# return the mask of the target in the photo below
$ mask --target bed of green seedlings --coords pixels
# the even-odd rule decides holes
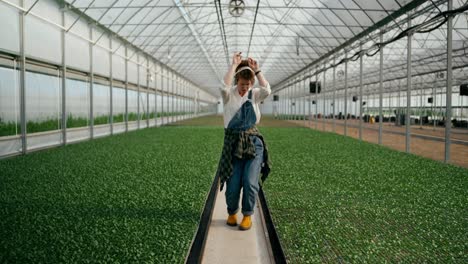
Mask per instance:
[[[466,263],[468,250],[466,215],[468,208],[468,170],[452,166],[339,135],[315,131],[304,128],[286,128],[294,124],[263,115],[259,128],[266,139],[273,164],[271,174],[263,186],[271,213],[287,258],[290,263],[457,263]],[[222,116],[201,118],[184,121],[180,124],[222,126]]]
[[[179,123],[188,126],[152,128],[0,161],[0,262],[83,261],[92,260],[130,262],[178,263],[183,262],[198,224],[199,217],[216,168],[222,144],[222,116],[215,116],[183,121]],[[330,133],[325,133],[303,128],[290,128],[295,124],[263,116],[260,130],[266,138],[273,164],[272,172],[263,186],[272,216],[287,258],[290,263],[315,263],[320,262],[343,263],[382,263],[389,262],[466,263],[468,250],[466,216],[468,200],[468,170]]]
[[[142,130],[34,153],[0,161],[0,263],[17,263],[60,262],[183,263],[197,228],[206,197],[212,183],[222,144],[222,128],[197,127],[162,127]]]
[[[468,201],[468,170],[400,152],[335,134],[318,132],[303,128],[264,128],[262,131],[267,141],[273,162],[273,168],[264,188],[271,213],[287,258],[290,263],[364,263],[465,263],[468,259],[468,227],[467,223]]]

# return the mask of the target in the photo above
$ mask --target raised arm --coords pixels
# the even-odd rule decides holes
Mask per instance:
[[[224,79],[224,84],[228,86],[232,86],[232,81],[237,67],[242,61],[242,59],[241,52],[235,52],[232,59],[232,63],[227,73],[225,74]]]
[[[241,62],[242,61],[241,52],[236,52],[233,56],[232,63],[230,67],[224,77],[224,86],[221,90],[221,94],[223,99],[224,105],[229,99],[229,90],[232,86],[232,81],[237,67]]]
[[[269,83],[268,83],[260,69],[257,61],[251,58],[248,58],[249,64],[249,65],[254,71],[259,83],[260,88],[258,92],[256,94],[255,92],[255,97],[256,101],[262,101],[268,97],[271,93],[271,89]]]

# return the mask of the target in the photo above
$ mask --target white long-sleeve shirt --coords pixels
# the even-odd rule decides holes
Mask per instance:
[[[256,125],[260,122],[261,115],[259,107],[259,104],[268,97],[271,93],[271,89],[269,84],[267,83],[266,87],[261,86],[256,88],[251,88],[244,96],[240,96],[236,85],[231,87],[226,85],[220,89],[223,101],[224,109],[224,127],[226,128],[234,115],[248,99],[248,95],[250,90],[252,90],[252,102],[253,106],[256,116]]]

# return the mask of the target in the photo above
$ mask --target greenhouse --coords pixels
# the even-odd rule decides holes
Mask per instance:
[[[379,263],[468,263],[468,4],[466,0],[35,0],[0,0],[0,263]]]

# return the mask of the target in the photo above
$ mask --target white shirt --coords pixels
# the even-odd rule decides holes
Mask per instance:
[[[225,85],[224,88],[220,88],[221,93],[223,101],[224,109],[224,127],[226,128],[234,115],[248,99],[248,95],[250,90],[252,90],[252,102],[253,106],[256,116],[256,125],[260,122],[261,115],[259,107],[259,104],[268,97],[271,93],[271,89],[269,84],[267,84],[266,87],[252,88],[247,91],[244,96],[240,96],[236,85],[231,87]]]

